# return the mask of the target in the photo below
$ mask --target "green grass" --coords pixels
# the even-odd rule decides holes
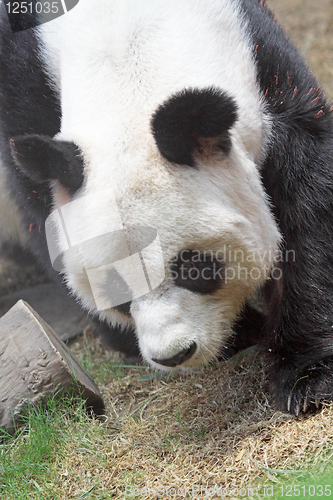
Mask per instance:
[[[0,499],[5,500],[57,500],[58,496],[54,484],[57,478],[52,466],[55,460],[61,453],[62,445],[75,434],[82,439],[88,432],[90,419],[85,410],[84,401],[80,398],[70,398],[53,396],[48,399],[46,403],[29,407],[27,413],[23,418],[24,426],[21,431],[17,430],[17,437],[11,437],[2,432],[2,440],[0,446]]]
[[[256,496],[259,499],[271,498],[272,500],[301,499],[305,500],[325,498],[331,500],[333,499],[333,479],[332,474],[325,475],[317,474],[313,471],[310,473],[301,475],[297,478],[293,477],[286,472],[286,477],[276,477],[272,480],[266,483],[257,489],[258,493]]]
[[[273,500],[294,499],[298,498],[304,500],[324,498],[333,500],[333,468],[332,455],[331,450],[327,459],[323,453],[320,460],[315,466],[310,462],[302,469],[296,465],[291,469],[272,469],[256,462],[266,473],[266,477],[263,484],[262,481],[254,487],[257,491],[257,499],[271,498]]]

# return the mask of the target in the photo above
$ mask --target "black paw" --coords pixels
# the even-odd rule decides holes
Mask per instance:
[[[298,417],[301,413],[308,413],[317,411],[321,406],[323,402],[329,402],[333,401],[333,357],[329,357],[301,371],[297,371],[294,367],[282,366],[273,370],[271,378],[271,383],[276,402],[279,409],[293,414]]]

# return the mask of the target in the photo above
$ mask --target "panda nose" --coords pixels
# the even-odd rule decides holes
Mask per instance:
[[[189,348],[184,349],[174,356],[170,358],[164,359],[159,359],[153,358],[152,361],[161,365],[169,367],[175,367],[180,365],[191,358],[194,354],[198,345],[194,341]]]

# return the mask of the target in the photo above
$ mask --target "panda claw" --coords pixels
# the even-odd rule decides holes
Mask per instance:
[[[321,409],[324,402],[333,402],[333,354],[315,365],[311,365],[303,370],[298,372],[295,368],[290,368],[280,365],[274,375],[274,381],[272,386],[276,392],[276,397],[277,407],[297,417],[301,414],[312,414]],[[280,386],[275,381],[285,380],[285,385]]]
[[[305,397],[303,405],[303,408],[302,410],[305,414],[308,406],[308,399],[309,398]]]

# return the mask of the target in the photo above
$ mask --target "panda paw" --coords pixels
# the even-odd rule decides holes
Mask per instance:
[[[273,388],[276,398],[277,405],[281,410],[292,414],[297,417],[302,414],[315,412],[321,407],[323,402],[329,402],[333,401],[333,357],[329,357],[299,372],[294,369],[287,369],[286,367],[275,370]]]

